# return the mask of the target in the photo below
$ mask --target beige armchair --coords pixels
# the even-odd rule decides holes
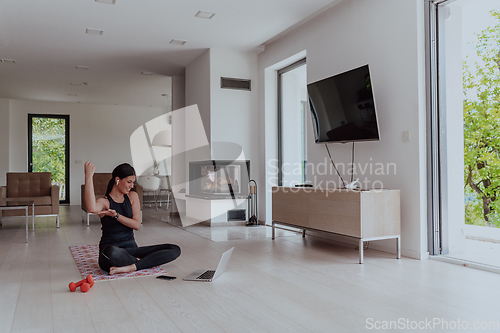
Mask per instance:
[[[112,173],[94,173],[93,179],[94,189],[96,200],[100,198],[104,197],[108,184],[112,177]],[[85,189],[84,183],[81,187],[81,198],[82,218],[82,222],[86,221],[89,227],[89,217],[92,213],[88,211],[85,201],[85,197],[84,193]],[[143,201],[143,187],[136,183],[133,189],[131,190],[137,192],[140,200],[141,217],[142,219]]]
[[[26,201],[34,201],[34,216],[55,216],[57,228],[59,228],[59,186],[51,184],[51,172],[12,172],[6,174],[6,186],[0,186],[0,201],[6,198],[19,198],[19,202]],[[0,211],[0,217],[17,216],[25,214],[20,210],[8,210],[6,211]],[[17,201],[10,201],[6,205],[18,205]],[[28,214],[32,215],[32,209],[30,205]]]

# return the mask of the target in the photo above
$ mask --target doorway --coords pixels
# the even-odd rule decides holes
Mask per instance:
[[[431,131],[432,185],[433,199],[431,206],[435,210],[430,214],[429,253],[467,262],[492,267],[500,267],[500,199],[500,170],[500,144],[497,140],[500,136],[500,93],[496,87],[500,81],[500,55],[497,48],[500,38],[497,32],[500,28],[500,2],[492,0],[431,0],[430,25],[431,55],[435,55],[431,62],[431,82],[434,89],[429,93],[433,98],[431,105]]]
[[[52,176],[52,185],[59,185],[59,197],[60,203],[69,203],[69,115],[52,115],[28,114],[28,172],[51,172]]]

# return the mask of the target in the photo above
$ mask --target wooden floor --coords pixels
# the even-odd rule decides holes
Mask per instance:
[[[72,245],[97,244],[100,237],[100,224],[93,218],[89,229],[81,221],[79,206],[62,207],[60,230],[56,228],[54,218],[37,218],[34,234],[30,228],[29,243],[25,243],[23,218],[4,219],[0,232],[0,332],[257,332],[348,332],[387,331],[368,328],[393,321],[401,326],[389,332],[405,331],[405,325],[424,325],[425,321],[444,320],[451,326],[459,320],[462,326],[465,320],[471,329],[476,321],[499,321],[500,275],[431,260],[395,259],[393,255],[369,249],[365,253],[365,265],[358,265],[358,252],[355,248],[308,236],[279,237],[274,242],[268,238],[235,240],[224,242],[215,242],[145,216],[143,226],[135,235],[139,245],[158,243],[176,243],[182,248],[182,257],[162,267],[178,279],[171,282],[148,277],[97,282],[88,293],[68,292],[68,282],[80,280],[80,276],[68,247]],[[225,273],[212,283],[181,281],[183,277],[196,268],[215,268],[221,254],[234,245],[235,250]],[[438,324],[435,330],[421,330],[435,332],[448,331]],[[492,328],[480,332],[498,331]]]

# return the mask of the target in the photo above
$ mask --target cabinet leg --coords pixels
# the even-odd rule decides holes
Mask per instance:
[[[401,259],[401,250],[400,237],[401,236],[397,237],[397,259]]]
[[[275,223],[273,220],[272,225],[272,240],[276,239],[275,238]]]
[[[28,227],[29,223],[28,216],[28,207],[26,207],[25,210],[25,217],[26,221],[25,219],[26,227],[25,225],[26,233],[26,243],[28,243]]]
[[[364,247],[363,249],[364,244],[362,243],[364,243],[362,239],[360,239],[359,242],[359,263],[362,264],[363,264],[363,255]]]
[[[304,229],[302,229],[302,237],[304,238],[306,234],[306,230]]]

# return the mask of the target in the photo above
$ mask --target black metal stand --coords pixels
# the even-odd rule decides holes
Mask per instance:
[[[250,180],[249,183],[248,209],[248,214],[249,218],[247,223],[246,226],[257,227],[259,226],[258,217],[257,195],[257,184],[255,180]]]

